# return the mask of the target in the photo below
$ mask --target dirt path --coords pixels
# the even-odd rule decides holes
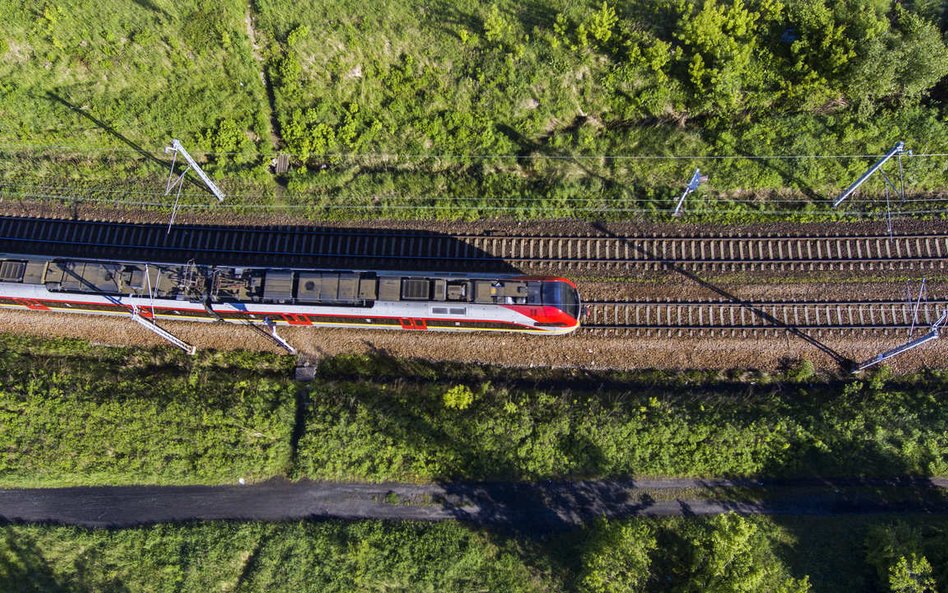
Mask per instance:
[[[250,41],[253,57],[258,66],[260,79],[265,89],[268,102],[268,118],[270,122],[270,136],[269,140],[274,150],[278,150],[283,144],[279,132],[279,122],[276,115],[276,105],[274,92],[261,51],[257,37],[253,7],[252,2],[248,2],[244,21],[248,37]]]
[[[583,526],[598,517],[709,515],[725,513],[784,515],[829,515],[903,512],[948,513],[948,479],[898,479],[806,480],[773,482],[681,479],[525,483],[365,484],[271,481],[255,485],[167,487],[154,486],[0,490],[0,521],[53,523],[99,528],[199,520],[251,520],[274,521],[330,518],[438,521],[458,520],[476,524],[535,530],[558,530]]]

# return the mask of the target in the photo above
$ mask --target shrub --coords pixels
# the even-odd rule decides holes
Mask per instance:
[[[593,534],[586,546],[582,560],[583,567],[580,579],[581,591],[588,593],[632,593],[642,590],[649,576],[651,557],[658,547],[655,536],[649,525],[642,523],[611,523],[601,518],[596,524]]]
[[[463,410],[468,408],[474,401],[474,394],[472,390],[465,385],[458,385],[449,389],[444,393],[443,398],[444,406],[450,409]]]

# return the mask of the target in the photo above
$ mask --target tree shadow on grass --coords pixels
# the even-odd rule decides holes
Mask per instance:
[[[433,21],[447,33],[456,36],[461,28],[473,33],[480,34],[484,33],[484,21],[480,15],[458,9],[457,3],[448,2],[444,0],[437,0],[429,3],[430,11],[434,17]],[[513,5],[509,14],[517,18],[526,33],[531,34],[534,27],[551,29],[557,12],[547,4],[536,0],[524,0]]]
[[[164,160],[155,156],[153,152],[147,150],[124,135],[106,122],[96,117],[89,112],[70,102],[62,96],[50,91],[45,94],[45,98],[64,107],[90,121],[100,129],[129,147],[143,157],[167,171],[171,169],[171,161]],[[190,177],[185,177],[184,182],[209,194],[209,189],[201,182]],[[174,173],[180,175],[185,169],[185,165],[179,162],[175,166]]]
[[[872,585],[864,557],[865,525],[904,516],[944,517],[948,523],[948,498],[942,484],[927,477],[925,469],[938,459],[912,456],[912,448],[869,436],[892,422],[892,438],[898,438],[900,419],[885,416],[896,408],[885,393],[871,387],[855,392],[838,380],[813,387],[797,383],[777,383],[775,408],[798,407],[787,418],[800,430],[788,432],[789,453],[769,452],[769,461],[751,478],[739,474],[727,479],[701,480],[673,511],[689,521],[700,521],[710,513],[730,512],[770,516],[759,520],[766,534],[769,523],[788,533],[790,544],[772,543],[775,553],[793,577],[811,576],[815,590],[846,590],[846,580]],[[387,435],[399,450],[401,443],[410,443],[410,450],[447,447],[457,461],[450,471],[434,474],[445,493],[432,501],[461,521],[478,525],[500,544],[516,539],[526,562],[537,568],[550,567],[559,574],[577,575],[588,531],[581,529],[602,515],[617,519],[661,512],[670,502],[635,496],[629,489],[647,483],[633,478],[595,481],[529,481],[516,456],[498,455],[493,448],[483,449],[478,438],[465,438],[442,428],[443,423],[394,398],[383,405],[368,401],[374,431]],[[748,384],[716,384],[716,400],[730,393],[742,408],[735,413],[749,425],[768,420],[768,406],[757,403],[758,393],[742,394]],[[930,401],[931,386],[906,382],[893,389],[913,388],[926,397],[910,395],[901,406],[927,418],[937,413],[938,399]],[[677,547],[681,556],[689,548],[671,526],[669,533],[660,534],[662,555]],[[582,470],[589,475],[604,475],[602,451],[589,451]],[[677,560],[656,558],[655,574],[665,574]],[[573,457],[589,448],[581,442],[565,447],[563,454]],[[464,482],[460,478],[512,479],[508,482]],[[845,571],[833,570],[834,560],[847,565]],[[880,398],[864,408],[859,404],[872,396]],[[682,393],[680,402],[698,395]],[[522,446],[512,438],[510,448]],[[429,368],[422,373],[430,383]],[[715,405],[730,406],[723,399]],[[663,388],[651,386],[659,395]]]
[[[931,478],[924,467],[935,459],[909,459],[910,449],[869,436],[874,430],[871,419],[863,429],[847,426],[861,422],[859,417],[849,418],[846,412],[848,403],[832,401],[844,395],[837,394],[808,394],[811,418],[818,423],[832,422],[838,428],[835,434],[825,432],[805,450],[784,460],[776,459],[760,471],[754,489],[706,483],[711,499],[728,501],[738,513],[742,505],[755,505],[770,522],[789,536],[787,543],[774,543],[774,552],[796,579],[809,575],[814,591],[864,591],[885,586],[877,581],[872,567],[867,563],[865,545],[869,526],[904,520],[921,522],[936,521],[948,526],[948,491],[944,482]],[[834,404],[842,418],[820,418]],[[881,418],[874,422],[899,424],[899,418]],[[931,416],[935,411],[920,409],[918,415]],[[898,438],[895,427],[891,438]]]
[[[532,154],[539,154],[549,157],[564,160],[577,167],[588,177],[599,180],[608,192],[617,193],[623,190],[624,186],[613,178],[591,168],[584,160],[566,152],[554,149],[544,144],[530,140],[509,125],[501,123],[497,125],[498,131],[506,136],[518,146],[517,156],[523,158],[527,157]],[[577,116],[565,131],[575,134],[588,120],[583,116]]]
[[[32,538],[9,525],[0,525],[0,590],[19,593],[91,593],[97,591],[107,591],[117,593],[125,593],[129,590],[117,577],[111,576],[104,583],[99,577],[99,560],[94,550],[85,552],[69,566],[55,567],[45,556],[42,550]]]
[[[641,397],[668,395],[669,389],[679,388],[676,393],[685,393],[696,383],[701,384],[701,393],[713,396],[735,395],[750,390],[755,397],[759,397],[767,382],[775,378],[767,373],[750,373],[746,371],[669,371],[661,369],[642,369],[627,371],[613,371],[573,368],[519,368],[400,357],[368,340],[362,340],[370,352],[356,356],[343,355],[322,358],[319,362],[319,376],[328,380],[383,382],[397,381],[402,384],[416,385],[422,387],[434,384],[450,387],[460,383],[472,387],[489,383],[492,389],[502,388],[529,391],[567,392],[592,396],[622,392],[629,392]],[[828,379],[828,384],[842,388],[846,379]],[[794,371],[787,359],[788,372]],[[674,383],[668,380],[677,377]]]
[[[792,165],[794,161],[776,158],[765,158],[746,150],[736,147],[732,147],[735,152],[752,160],[760,166],[776,172],[790,187],[794,187],[799,190],[808,198],[817,204],[827,201],[827,197],[821,195],[814,190],[811,185],[798,175],[794,173]]]
[[[520,23],[525,33],[532,36],[535,28],[542,30],[552,30],[556,18],[557,12],[550,3],[537,0],[522,0],[514,4],[516,16]]]
[[[459,9],[457,3],[446,0],[433,0],[428,3],[430,12],[434,17],[433,21],[447,34],[457,36],[459,27],[471,32],[477,33],[481,31],[483,27],[481,19],[474,15]]]
[[[150,0],[133,0],[134,3],[145,9],[158,15],[165,20],[171,20],[172,16],[162,8]]]

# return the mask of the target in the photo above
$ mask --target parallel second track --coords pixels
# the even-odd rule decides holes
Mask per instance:
[[[109,257],[119,254],[157,261],[198,261],[238,265],[361,267],[416,269],[512,269],[623,272],[655,270],[675,266],[691,269],[734,270],[943,270],[948,260],[948,234],[804,236],[760,235],[751,236],[733,235],[689,237],[653,236],[621,237],[597,236],[540,236],[448,235],[437,232],[290,226],[274,227],[174,226],[169,233],[165,225],[0,217],[0,251],[53,254],[68,256]]]
[[[915,304],[902,301],[786,301],[752,302],[710,300],[706,301],[686,301],[636,302],[602,301],[586,303],[588,313],[583,325],[586,332],[632,334],[688,332],[692,334],[730,332],[765,332],[790,328],[817,332],[840,331],[908,332],[912,327],[925,328],[935,322],[948,305],[946,300],[920,302],[916,310]]]

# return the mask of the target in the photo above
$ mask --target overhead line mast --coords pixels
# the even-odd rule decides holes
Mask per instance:
[[[183,184],[183,180],[188,171],[193,169],[215,197],[222,203],[226,197],[222,191],[207,175],[200,166],[191,156],[177,139],[172,139],[171,146],[165,148],[165,153],[173,153],[173,158],[165,193],[166,197],[177,185],[177,191],[167,231],[169,234],[178,210],[180,197]],[[188,163],[188,167],[172,182],[175,168],[176,158],[179,152]]]
[[[165,153],[174,152],[172,164],[172,175],[175,161],[174,160],[179,152],[188,163],[190,169],[193,169],[210,190],[220,202],[224,202],[225,196],[221,189],[213,182],[177,139],[172,139],[171,147],[165,147]],[[169,193],[171,188],[181,182],[188,169],[186,169],[173,184],[170,182],[171,176],[169,174],[169,184],[165,193]]]
[[[901,154],[905,151],[904,142],[899,141],[891,150],[874,164],[860,177],[854,182],[841,194],[833,201],[833,208],[837,207],[854,193],[862,184],[885,164],[889,160],[895,156],[899,156],[900,178],[900,182],[902,169],[901,162]],[[882,173],[887,184],[892,184],[886,175]],[[901,192],[904,200],[904,184],[902,184]],[[896,193],[900,192],[892,186]]]

